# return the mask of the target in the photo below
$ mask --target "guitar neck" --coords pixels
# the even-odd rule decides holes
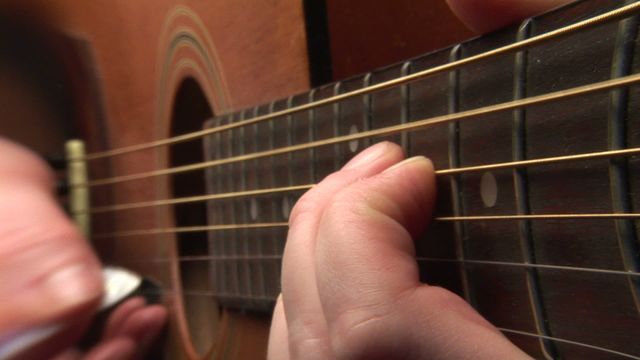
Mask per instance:
[[[431,158],[438,172],[438,200],[436,217],[426,234],[415,242],[423,281],[455,290],[499,328],[517,329],[535,336],[506,332],[521,347],[536,357],[589,354],[584,347],[544,339],[557,337],[640,355],[639,280],[623,273],[640,271],[638,233],[633,219],[615,213],[631,213],[638,207],[640,165],[636,157],[618,157],[614,151],[639,147],[638,96],[636,87],[606,87],[601,91],[590,90],[590,86],[637,73],[640,65],[637,49],[637,17],[618,19],[479,60],[462,62],[493,50],[507,47],[622,6],[619,1],[583,1],[527,21],[515,27],[311,91],[209,120],[207,127],[224,129],[204,138],[205,159],[216,164],[206,170],[207,193],[223,195],[207,204],[207,224],[233,224],[237,226],[210,232],[200,245],[182,250],[183,265],[202,257],[201,266],[212,275],[212,291],[223,305],[253,311],[270,311],[279,290],[280,261],[287,234],[286,222],[292,206],[305,190],[342,166],[353,155],[372,143],[385,140],[400,144],[410,156],[421,155]],[[445,69],[411,81],[333,101],[342,95],[438,68]],[[245,126],[232,125],[283,113]],[[542,101],[533,101],[549,94],[559,94]]]

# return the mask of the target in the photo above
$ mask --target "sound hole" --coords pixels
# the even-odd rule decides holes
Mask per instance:
[[[176,241],[180,266],[181,282],[184,293],[185,312],[192,342],[198,352],[204,354],[211,348],[219,315],[217,306],[210,296],[197,295],[211,292],[208,261],[183,261],[190,257],[207,255],[209,249],[206,233],[176,233]],[[212,117],[212,111],[206,98],[199,85],[194,79],[188,78],[182,82],[175,96],[171,128],[172,136],[193,132],[202,129],[204,121]],[[172,198],[205,194],[205,180],[204,171],[194,171],[171,176]],[[206,203],[201,202],[174,205],[173,211],[175,226],[180,227],[205,225],[207,221],[206,216]],[[170,167],[202,162],[204,160],[202,139],[173,145],[170,149]]]

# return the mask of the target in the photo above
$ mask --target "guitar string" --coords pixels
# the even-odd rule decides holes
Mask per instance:
[[[72,160],[94,160],[121,155],[133,152],[175,144],[192,140],[215,133],[249,125],[311,109],[335,103],[344,100],[412,82],[440,73],[449,71],[500,55],[507,54],[527,49],[533,46],[568,35],[572,33],[605,23],[628,17],[640,11],[640,3],[632,3],[591,18],[580,21],[564,27],[479,54],[411,74],[359,89],[302,105],[222,126],[206,129],[161,140],[140,144],[89,154],[83,157],[77,157]]]
[[[203,290],[198,290],[184,289],[179,291],[171,290],[165,290],[160,292],[156,291],[143,291],[137,292],[143,295],[150,295],[155,296],[159,295],[176,294],[179,296],[194,297],[216,298],[219,299],[240,300],[259,301],[271,304],[276,301],[276,296],[254,296],[219,293]],[[592,350],[606,353],[632,359],[640,360],[638,356],[604,347],[583,342],[533,333],[525,331],[502,327],[495,327],[499,330],[504,333],[531,337],[548,340],[575,346],[582,347]]]
[[[239,294],[220,293],[204,290],[186,289],[182,289],[178,291],[174,290],[150,291],[139,291],[138,294],[155,296],[162,295],[171,295],[175,294],[179,296],[214,298],[221,299],[240,300],[259,301],[271,304],[276,301],[276,296],[245,295]],[[500,327],[496,328],[505,333],[540,338],[572,345],[587,348],[595,351],[599,351],[632,359],[640,360],[640,357],[632,354],[622,352],[608,348],[568,339],[542,335],[515,329]]]
[[[429,257],[417,256],[415,260],[419,263],[454,263],[468,265],[478,265],[502,267],[509,267],[530,268],[559,271],[583,272],[610,275],[621,276],[640,277],[640,272],[617,270],[603,268],[585,267],[532,263],[483,260]],[[282,260],[282,255],[193,255],[191,256],[182,256],[174,258],[180,263],[187,262],[237,261],[278,261]],[[173,262],[173,258],[151,258],[149,259],[138,259],[127,261],[136,263],[147,262]]]
[[[305,184],[280,187],[229,192],[214,194],[192,196],[160,200],[155,200],[94,207],[84,211],[77,211],[73,214],[100,214],[104,213],[137,209],[148,207],[152,207],[185,204],[206,201],[229,199],[243,197],[265,195],[271,195],[286,192],[291,192],[307,190],[311,189],[316,184]],[[507,162],[437,170],[435,172],[436,176],[457,175],[473,172],[523,167],[527,167],[572,161],[589,160],[625,156],[631,156],[640,153],[640,148],[631,148],[619,150],[610,150],[598,152],[569,155]]]
[[[317,184],[303,184],[282,187],[255,189],[213,194],[200,195],[184,197],[109,205],[92,207],[84,211],[78,211],[73,214],[98,214],[152,207],[186,204],[207,201],[219,200],[244,197],[277,194],[287,192],[305,191],[310,189]],[[640,148],[628,148],[630,149],[603,151],[604,152],[586,153],[557,157],[533,159],[518,161],[501,163],[497,163],[467,167],[436,170],[435,173],[437,176],[461,174],[468,172],[472,172],[519,167],[528,167],[536,165],[543,165],[566,161],[587,160],[621,156],[629,156],[640,153]]]
[[[627,354],[596,346],[577,342],[569,340],[567,340],[530,333],[512,329],[500,328],[501,331],[508,332],[521,335],[537,337],[538,338],[544,338],[555,341],[559,341],[575,345],[581,346],[585,346],[596,350],[605,351],[610,353],[628,357],[631,358],[638,358],[632,355]],[[274,117],[283,115],[278,115],[270,114]],[[103,153],[102,157],[106,157]],[[339,101],[338,99],[333,101]],[[219,129],[218,131],[224,131]],[[129,152],[132,150],[130,148]],[[201,135],[203,136],[207,134]]]
[[[640,213],[577,213],[575,214],[516,214],[477,216],[463,216],[435,217],[433,221],[444,222],[481,221],[499,221],[538,220],[605,220],[628,219],[635,220],[640,219]],[[288,222],[272,222],[270,223],[219,224],[210,225],[158,228],[129,230],[112,232],[98,233],[92,235],[92,239],[103,239],[157,235],[170,234],[222,231],[263,228],[289,227]]]
[[[95,187],[155,177],[182,173],[229,164],[290,153],[330,145],[374,137],[386,136],[411,130],[416,130],[432,126],[456,121],[477,119],[482,115],[493,114],[510,110],[521,109],[532,106],[598,92],[629,86],[640,82],[640,74],[628,76],[531,97],[478,108],[456,113],[442,115],[415,121],[361,132],[319,140],[258,152],[202,162],[198,163],[157,170],[94,180],[84,183],[70,183],[70,187]],[[450,169],[446,172],[450,174],[461,172],[457,169]]]
[[[594,350],[605,352],[611,354],[620,356],[632,359],[640,359],[640,357],[631,354],[618,351],[607,348],[585,343],[549,336],[538,334],[517,330],[506,328],[498,327],[498,331],[499,330],[503,332],[526,336],[549,340],[578,346],[588,348]]]

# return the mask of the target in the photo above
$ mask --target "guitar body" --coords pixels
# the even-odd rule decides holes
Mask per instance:
[[[5,115],[20,120],[0,125],[2,134],[26,144],[42,154],[60,154],[65,140],[72,137],[86,139],[88,153],[151,141],[199,129],[208,118],[308,90],[313,79],[316,84],[352,75],[464,39],[471,34],[448,10],[444,2],[420,5],[423,11],[411,11],[417,6],[410,2],[370,4],[360,1],[311,4],[306,17],[314,17],[307,24],[302,2],[293,0],[279,0],[274,2],[222,0],[208,1],[169,1],[148,2],[24,1],[4,1],[0,13],[15,19],[16,42],[41,47],[35,57],[51,57],[55,63],[46,79],[36,79],[33,93],[14,101],[15,97],[4,96]],[[172,315],[166,336],[167,358],[259,358],[264,357],[270,319],[268,315],[254,315],[220,308],[210,297],[181,296],[180,288],[192,288],[209,281],[207,272],[173,263],[138,260],[176,258],[180,250],[175,237],[165,236],[159,241],[95,240],[94,245],[105,262],[122,264],[151,278],[175,292],[164,297]],[[171,154],[167,149],[137,153],[91,164],[91,175],[98,178],[162,168],[177,162],[195,162],[201,149],[196,147]],[[93,205],[167,198],[177,196],[168,179],[158,179],[118,185],[92,195]],[[134,210],[93,220],[93,231],[107,231],[176,226],[175,214],[167,208]],[[34,114],[23,109],[37,108],[41,97],[54,96],[55,90],[38,91],[38,87],[53,76],[59,76],[67,99]],[[425,21],[438,31],[435,36],[409,37],[421,29]],[[3,94],[13,94],[15,84],[5,81]],[[309,56],[313,56],[315,74],[310,74]],[[46,137],[32,130],[47,128]],[[314,38],[307,43],[306,29]],[[40,64],[21,70],[28,73]],[[381,16],[395,10],[395,16]],[[413,17],[408,21],[403,19],[408,13]],[[18,72],[9,65],[7,72]]]
[[[0,131],[44,154],[60,152],[65,138],[85,138],[88,153],[96,153],[222,126],[325,98],[479,54],[619,6],[614,0],[586,0],[531,23],[420,58],[414,56],[461,41],[471,36],[440,1],[418,5],[408,0],[391,2],[347,1],[307,2],[306,12],[299,0],[128,1],[51,1],[3,1],[0,17],[8,20],[0,39],[0,116],[17,120],[0,126]],[[638,346],[631,341],[640,327],[638,318],[637,231],[633,220],[549,221],[463,221],[435,223],[417,246],[422,279],[454,289],[503,330],[519,346],[537,358],[617,358],[616,352],[591,352],[599,347],[637,354]],[[167,230],[139,236],[95,236],[94,246],[105,262],[126,266],[157,282],[172,317],[154,358],[183,359],[251,359],[264,357],[270,321],[269,310],[279,290],[278,270],[286,229],[243,229],[213,234],[171,231],[200,225],[285,222],[296,194],[251,201],[239,200],[145,207],[96,213],[91,220],[94,235],[153,229]],[[425,80],[288,116],[289,123],[311,124],[298,139],[295,127],[282,128],[285,117],[203,139],[90,160],[90,179],[106,179],[243,155],[374,128],[381,128],[472,109],[595,82],[636,72],[637,22],[629,21],[578,34],[579,42],[566,41],[442,73]],[[620,148],[635,145],[638,131],[621,105],[625,91],[585,103],[577,100],[561,106],[485,116],[484,122],[448,124],[431,132],[420,128],[383,137],[402,144],[410,155],[430,155],[438,169],[454,168]],[[630,212],[640,206],[632,196],[635,160],[626,164],[605,160],[595,166],[556,164],[531,172],[508,169],[440,178],[438,215],[448,216],[553,213],[588,211],[593,213]],[[372,140],[364,139],[293,155],[254,160],[238,167],[233,164],[187,173],[117,182],[92,190],[92,208],[256,189],[315,183]],[[617,121],[630,124],[624,145],[605,137]],[[351,77],[406,58],[414,59],[358,77]],[[533,268],[537,261],[570,268]],[[312,87],[347,77],[352,78],[307,92]],[[607,187],[618,176],[630,184]],[[265,240],[264,248],[252,249],[254,239]],[[616,271],[606,274],[588,272],[599,267]],[[628,108],[639,104],[633,93]],[[425,23],[435,36],[426,36]],[[258,259],[247,256],[255,249]]]
[[[79,106],[77,114],[64,120],[73,120],[73,124],[28,121],[48,117],[24,114],[24,129],[4,129],[3,134],[24,141],[42,153],[61,153],[63,139],[73,132],[60,130],[71,126],[77,129],[74,135],[87,139],[88,152],[105,150],[171,136],[174,129],[200,127],[207,118],[189,118],[189,111],[205,111],[209,117],[306,90],[310,87],[303,10],[301,2],[292,0],[270,2],[225,0],[207,1],[60,1],[52,2],[30,1],[3,2],[2,12],[26,19],[24,30],[28,24],[40,32],[52,58],[58,57],[61,64],[56,70],[69,76],[67,90]],[[269,322],[268,317],[254,317],[220,310],[210,298],[187,303],[175,293],[166,297],[172,314],[166,338],[169,350],[166,358],[264,358]],[[94,244],[106,261],[123,263],[157,281],[167,289],[181,288],[179,268],[171,263],[152,264],[130,260],[169,257],[178,252],[173,239],[165,238],[158,242],[105,240]],[[172,197],[166,180],[119,185],[96,197],[97,202],[130,201]],[[111,159],[109,163],[96,165],[92,170],[102,175],[113,173],[129,173],[168,166],[169,155],[164,151],[143,153]],[[94,230],[170,226],[173,216],[166,208],[159,211],[146,209],[95,222]],[[188,95],[182,110],[186,119],[174,118],[175,99],[181,91]],[[37,136],[29,136],[30,130],[51,131],[51,144],[46,146]],[[24,103],[15,106],[23,109],[34,105]],[[193,274],[192,281],[207,281]],[[47,109],[55,115],[57,109]]]

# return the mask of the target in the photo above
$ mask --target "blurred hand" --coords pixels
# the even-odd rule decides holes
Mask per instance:
[[[28,353],[28,358],[49,358],[72,345],[83,333],[100,301],[103,289],[100,264],[86,241],[56,203],[53,194],[53,176],[43,161],[27,150],[0,137],[0,255],[0,342],[31,329],[50,326],[61,326],[63,331],[43,342],[40,347]],[[95,350],[89,353],[87,359],[127,359],[137,355],[140,349],[134,342],[148,344],[147,334],[157,334],[165,321],[166,311],[158,306],[146,306],[141,299],[134,299],[122,304],[112,315],[103,341]]]

